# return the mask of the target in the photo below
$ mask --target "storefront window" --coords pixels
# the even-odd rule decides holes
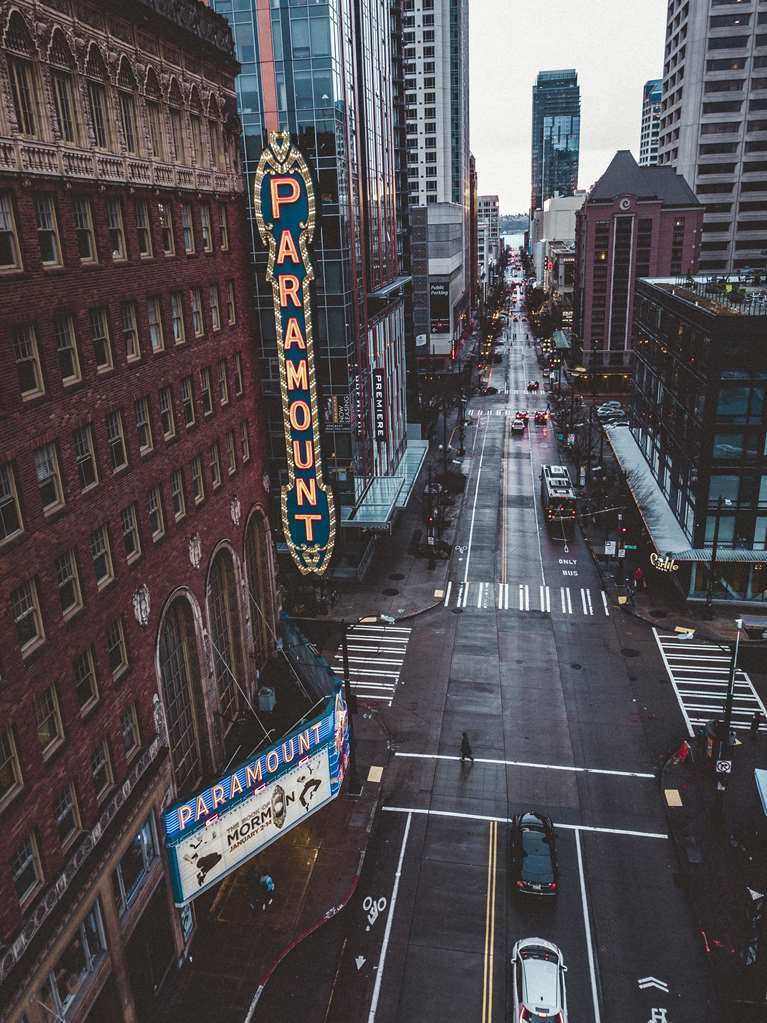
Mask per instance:
[[[715,504],[720,497],[737,503],[739,491],[739,476],[723,475],[721,476],[712,476],[709,488],[709,504]]]
[[[141,887],[157,854],[157,847],[152,816],[149,816],[140,830],[135,836],[120,860],[113,874],[113,887],[116,906],[120,914],[124,913]]]
[[[39,993],[41,1002],[54,1018],[64,1018],[91,974],[92,976],[106,948],[100,908],[98,899],[67,945],[54,968],[49,974]]]

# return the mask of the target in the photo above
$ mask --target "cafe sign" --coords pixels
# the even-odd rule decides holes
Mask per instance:
[[[654,552],[650,554],[650,562],[657,570],[668,573],[678,571],[679,565],[669,556],[662,557]]]
[[[316,212],[313,183],[305,160],[286,132],[270,132],[268,146],[261,154],[255,177],[253,202],[260,236],[269,253],[266,278],[272,286],[288,475],[288,483],[281,488],[281,514],[286,543],[301,574],[323,574],[329,566],[335,539],[336,521],[332,490],[323,481],[311,309],[310,284],[315,276],[308,249],[314,233]]]

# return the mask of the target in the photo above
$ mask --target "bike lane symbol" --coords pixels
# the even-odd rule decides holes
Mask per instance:
[[[371,927],[375,924],[380,914],[387,906],[387,900],[383,896],[375,900],[368,895],[363,902],[363,911],[367,913],[368,924],[365,931],[370,931]]]

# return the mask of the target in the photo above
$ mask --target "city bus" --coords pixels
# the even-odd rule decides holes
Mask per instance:
[[[548,526],[558,525],[564,534],[565,529],[574,527],[576,519],[576,497],[567,467],[556,465],[543,465],[541,469],[541,498],[544,520]]]

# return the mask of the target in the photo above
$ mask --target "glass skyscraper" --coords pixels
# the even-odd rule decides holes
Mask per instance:
[[[562,196],[572,195],[577,188],[578,178],[580,131],[580,92],[575,69],[540,71],[533,89],[532,128],[531,214],[557,192]]]

